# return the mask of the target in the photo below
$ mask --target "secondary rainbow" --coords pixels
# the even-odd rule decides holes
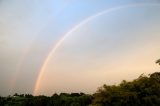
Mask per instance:
[[[38,92],[39,88],[43,75],[45,72],[45,68],[46,68],[48,63],[50,59],[55,53],[57,50],[61,45],[66,38],[79,28],[87,23],[92,20],[96,18],[97,17],[102,16],[102,15],[110,13],[121,9],[134,7],[149,6],[160,6],[160,4],[154,3],[139,3],[137,4],[132,4],[120,6],[107,9],[98,13],[94,15],[90,16],[78,24],[71,28],[68,32],[63,35],[61,39],[60,39],[49,53],[42,66],[38,75],[35,85],[33,92],[33,95],[37,95],[37,90]]]

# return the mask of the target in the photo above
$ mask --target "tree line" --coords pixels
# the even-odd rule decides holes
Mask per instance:
[[[56,93],[54,94],[50,97],[42,95],[38,96],[34,96],[30,94],[17,94],[17,93],[12,96],[4,97],[0,97],[0,106],[86,106],[90,104],[91,104],[92,100],[93,100],[93,96],[91,95],[86,94],[82,93],[64,93],[56,94]]]
[[[76,93],[64,93],[56,94],[56,93],[49,97],[47,96],[42,95],[38,96],[34,96],[30,94],[18,94],[16,93],[12,96],[4,97],[0,96],[0,106],[160,106],[160,72],[155,72],[147,76],[143,74],[136,79],[132,81],[127,81],[123,80],[119,85],[107,85],[105,84],[97,90],[94,94]],[[160,64],[160,60],[157,60],[156,63]]]
[[[4,97],[0,96],[0,106],[160,106],[160,72],[156,72],[147,76],[143,74],[141,75],[136,79],[132,81],[128,82],[124,80],[118,85],[106,85],[106,84],[99,88],[98,89],[94,94],[76,93],[64,93],[56,94],[56,93],[49,97],[47,96],[42,95],[38,96],[34,96],[30,94],[18,94],[16,93],[12,96]]]

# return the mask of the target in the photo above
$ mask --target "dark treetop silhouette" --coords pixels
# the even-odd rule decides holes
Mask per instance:
[[[160,60],[159,58],[156,62],[156,63],[160,65]]]

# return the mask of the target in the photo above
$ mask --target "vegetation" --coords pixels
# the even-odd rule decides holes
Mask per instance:
[[[68,94],[70,93],[65,93],[55,94],[50,97],[44,96],[43,95],[37,96],[33,96],[30,94],[20,94],[20,95],[16,93],[12,96],[4,97],[0,97],[0,106],[160,106],[160,72],[156,72],[146,76],[142,74],[136,79],[130,82],[128,82],[124,80],[118,85],[104,85],[97,90],[97,92],[91,95],[82,93],[74,93]],[[157,60],[155,63],[160,64],[160,60]]]
[[[160,72],[156,72],[147,76],[143,75],[143,74],[138,78],[134,80],[131,82],[123,81],[118,85],[114,85],[108,86],[110,85],[104,85],[97,90],[97,92],[92,95],[81,93],[74,93],[68,94],[70,93],[65,93],[55,94],[50,97],[44,96],[43,95],[39,96],[33,96],[30,94],[17,94],[17,93],[12,96],[4,97],[0,97],[0,106],[160,106]]]
[[[16,93],[15,95],[7,97],[0,97],[0,106],[86,106],[90,104],[91,104],[93,97],[90,95],[89,95],[82,93],[73,93],[69,94],[67,93],[55,94],[50,97],[44,96],[40,95],[42,96],[33,96],[29,94],[25,94],[25,95],[23,94],[19,95]]]
[[[93,96],[94,96],[93,102],[93,106],[160,106],[160,74],[159,72],[155,72],[148,77],[142,74],[139,78],[136,79],[131,82],[123,81],[117,86],[113,85],[113,86],[102,85],[104,86],[100,88],[99,89]]]
[[[156,64],[159,64],[160,66],[160,60],[159,58],[156,62]]]

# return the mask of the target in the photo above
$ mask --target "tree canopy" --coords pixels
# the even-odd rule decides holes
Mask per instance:
[[[54,94],[50,97],[42,95],[38,96],[34,96],[30,94],[21,94],[15,93],[13,96],[3,97],[0,96],[0,106],[160,106],[160,72],[155,72],[147,76],[143,74],[141,74],[138,78],[134,80],[129,82],[129,81],[124,80],[118,85],[107,85],[105,84],[97,90],[94,94],[76,93],[66,93]],[[155,62],[160,65],[160,59]]]
[[[105,84],[101,87],[93,94],[77,93],[66,93],[54,94],[50,97],[42,95],[38,96],[34,96],[30,94],[18,94],[16,93],[12,96],[4,97],[0,97],[0,106],[160,106],[160,72],[156,72],[147,76],[142,74],[138,78],[134,80],[129,82],[124,80],[118,85],[107,85]]]
[[[98,91],[94,94],[93,95],[94,97],[93,102],[93,106],[160,106],[160,73],[158,72],[154,72],[156,73],[151,74],[148,76],[146,76],[142,74],[139,78],[136,79],[131,82],[123,81],[118,85],[111,85],[113,86],[104,85],[98,89]]]
[[[156,62],[156,63],[160,65],[160,60],[159,58]]]

